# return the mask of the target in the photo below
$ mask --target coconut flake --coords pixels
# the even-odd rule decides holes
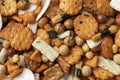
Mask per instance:
[[[65,76],[59,80],[72,80],[72,75],[70,74],[65,74]]]
[[[30,69],[26,68],[23,68],[23,72],[19,75],[12,79],[15,80],[35,80],[35,77],[33,73]]]
[[[90,48],[94,48],[98,46],[102,41],[103,40],[97,41],[99,42],[95,42],[91,39],[86,40],[87,43]]]
[[[62,39],[68,36],[70,36],[70,31],[66,31],[58,35],[58,38]]]
[[[112,8],[118,11],[120,11],[120,0],[111,0],[110,5]]]
[[[29,4],[29,8],[25,10],[19,10],[18,13],[20,15],[22,15],[26,12],[30,12],[34,11],[37,7],[37,5],[33,4]]]
[[[37,15],[36,20],[37,22],[39,20],[46,11],[49,6],[50,2],[50,0],[41,0],[43,5],[43,7],[40,13]]]
[[[54,61],[59,55],[59,53],[48,44],[39,37],[36,38],[36,39],[32,44],[33,47],[37,49],[41,52],[41,54],[45,55],[51,62],[55,62]]]
[[[108,70],[109,71],[116,75],[120,75],[120,65],[116,64],[113,60],[106,59],[103,57],[99,57],[99,61],[98,66]]]
[[[0,31],[2,29],[2,25],[3,25],[2,21],[2,17],[0,13]]]
[[[31,31],[35,34],[37,30],[37,23],[33,24],[28,24],[27,27],[31,29]]]

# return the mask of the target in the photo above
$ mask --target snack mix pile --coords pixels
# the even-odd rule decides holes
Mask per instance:
[[[38,20],[36,20],[37,17],[42,10],[45,5],[43,3],[44,0],[0,0],[0,80],[120,80],[120,0],[51,0],[49,6],[43,16]],[[71,75],[72,79],[64,78]],[[31,11],[27,10],[29,9],[34,9]],[[35,5],[32,7],[29,5]]]

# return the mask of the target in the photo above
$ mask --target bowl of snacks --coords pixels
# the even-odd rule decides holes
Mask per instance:
[[[1,0],[0,3],[0,80],[120,80],[120,32],[119,28],[120,24],[120,0]]]

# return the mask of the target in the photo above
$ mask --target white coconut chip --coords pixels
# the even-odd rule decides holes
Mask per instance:
[[[55,62],[54,61],[59,55],[59,53],[49,45],[39,37],[36,38],[36,39],[32,44],[33,47],[37,49],[41,52],[41,54],[45,55],[51,62]]]
[[[118,11],[120,11],[120,0],[111,0],[110,5],[112,8]]]
[[[2,21],[2,17],[0,13],[0,31],[2,28],[3,22]]]
[[[36,20],[37,22],[39,20],[46,11],[49,6],[50,2],[50,0],[41,0],[43,5],[41,12],[37,15]]]
[[[88,45],[91,49],[97,47],[99,45],[101,45],[99,44],[103,41],[102,40],[95,42],[93,40],[90,39],[86,40],[86,41]]]
[[[62,39],[68,36],[70,36],[70,31],[66,31],[56,36],[59,38]]]
[[[46,11],[49,6],[50,2],[50,0],[41,0],[43,5],[43,7],[39,14],[38,14],[36,18],[36,22],[34,24],[30,24],[30,23],[27,25],[32,31],[35,35],[37,28],[37,22],[42,16]]]
[[[35,34],[37,30],[37,23],[33,24],[28,24],[27,27],[31,29],[31,31]]]
[[[23,72],[19,75],[12,79],[15,80],[35,80],[35,77],[33,73],[30,69],[26,68],[23,68]]]
[[[107,70],[116,75],[120,75],[120,65],[116,64],[113,60],[106,59],[103,57],[99,57],[99,61],[98,66],[103,68]]]
[[[72,74],[66,74],[63,78],[59,79],[62,80],[72,80]]]

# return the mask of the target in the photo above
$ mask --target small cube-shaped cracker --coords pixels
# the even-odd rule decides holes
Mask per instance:
[[[62,70],[58,64],[54,65],[53,67],[51,67],[44,71],[44,74],[47,79],[48,80],[59,80],[64,74]]]

